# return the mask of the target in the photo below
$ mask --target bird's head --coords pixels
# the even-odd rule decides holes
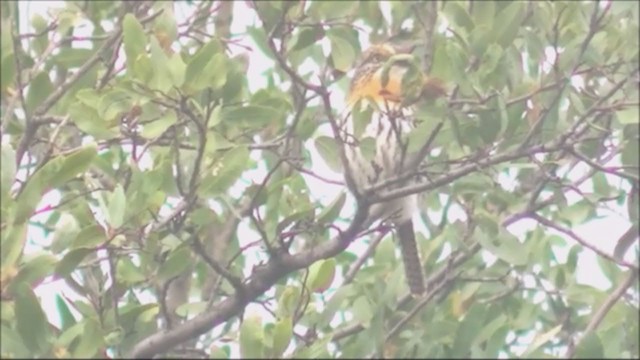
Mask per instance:
[[[393,56],[397,53],[396,49],[392,46],[388,44],[376,44],[368,48],[362,55],[357,65],[357,69],[368,66],[381,66]]]
[[[389,61],[392,57],[410,52],[410,50],[395,47],[387,43],[383,43],[371,46],[364,52],[357,63],[351,83],[348,100],[352,106],[355,102],[368,98],[379,103],[386,101],[395,102],[400,102],[402,77],[407,68],[402,62],[393,63],[391,67],[387,69],[388,73],[385,77],[383,74],[385,67],[389,65]]]
[[[378,104],[407,106],[415,102],[421,96],[428,98],[434,98],[446,95],[445,87],[440,80],[427,77],[420,69],[416,59],[410,54],[415,46],[402,46],[383,43],[371,46],[363,53],[356,65],[354,74],[351,83],[347,102],[352,105],[362,100],[371,100]]]

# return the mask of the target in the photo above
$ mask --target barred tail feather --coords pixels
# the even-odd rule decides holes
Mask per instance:
[[[421,261],[418,254],[418,250],[415,239],[415,235],[412,222],[410,220],[397,225],[397,236],[398,234],[400,248],[405,270],[405,274],[410,291],[414,295],[420,295],[425,292],[424,279]]]

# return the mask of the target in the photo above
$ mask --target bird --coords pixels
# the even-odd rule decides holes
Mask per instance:
[[[364,189],[398,176],[404,171],[405,159],[407,147],[406,136],[414,126],[412,106],[421,94],[440,94],[444,92],[441,82],[437,80],[431,80],[420,71],[411,68],[411,62],[404,61],[398,48],[388,43],[371,45],[362,55],[356,64],[347,95],[345,113],[341,116],[340,131],[348,169],[344,173],[352,178],[355,189],[348,189],[361,195]],[[424,275],[416,241],[412,218],[417,208],[417,194],[407,196],[372,205],[369,210],[369,219],[388,221],[394,224],[409,289],[412,295],[419,296],[425,292]],[[383,194],[395,187],[385,187],[378,191]],[[369,146],[367,151],[365,144],[367,137],[375,146]],[[409,84],[419,84],[420,89],[416,93],[415,86],[406,86]],[[358,115],[371,109],[369,117]],[[403,61],[393,61],[397,58]]]

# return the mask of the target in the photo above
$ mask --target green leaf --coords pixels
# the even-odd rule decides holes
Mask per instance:
[[[237,146],[232,149],[227,151],[220,160],[215,163],[209,174],[205,177],[201,183],[199,191],[202,193],[211,195],[226,192],[231,185],[239,178],[247,167],[248,162],[251,161],[249,157],[250,153],[247,147],[241,146]]]
[[[209,356],[212,359],[229,359],[230,357],[230,350],[229,346],[217,347],[219,346],[213,345],[209,348],[210,353]]]
[[[619,122],[624,125],[631,124],[638,124],[640,121],[640,111],[637,106],[633,106],[622,110],[616,111],[616,115]]]
[[[336,267],[336,263],[335,259],[331,258],[332,259],[319,260],[312,264],[309,268],[309,275],[308,286],[312,292],[321,293],[327,290],[331,285],[335,277]]]
[[[574,204],[566,207],[562,207],[558,213],[558,217],[569,223],[572,227],[583,223],[593,215],[595,211],[594,207],[586,200],[581,200]]]
[[[303,219],[313,219],[315,209],[313,207],[309,207],[299,211],[297,211],[290,215],[286,217],[278,223],[275,233],[279,234],[285,230],[291,224]]]
[[[14,46],[13,41],[12,31],[13,27],[13,20],[2,17],[0,25],[0,52],[4,53],[8,53],[12,51]],[[7,8],[1,10],[12,11]]]
[[[33,288],[37,285],[46,277],[51,274],[52,271],[56,262],[56,258],[54,256],[47,254],[43,254],[28,260],[21,268],[11,284],[13,286],[23,283]]]
[[[0,255],[2,260],[0,263],[2,265],[3,271],[14,266],[20,257],[27,239],[26,235],[27,227],[27,223],[23,220],[22,222],[8,225],[6,229],[3,229],[1,234],[2,236],[0,244]]]
[[[54,273],[58,276],[63,278],[66,277],[72,273],[82,261],[85,257],[94,252],[94,249],[86,248],[78,248],[70,251],[58,262],[55,268]]]
[[[259,28],[254,26],[249,26],[246,30],[249,35],[252,39],[263,55],[272,60],[274,60],[273,55],[270,49],[267,44],[267,35],[263,28]]]
[[[560,324],[544,333],[535,336],[534,340],[526,350],[522,356],[524,358],[529,357],[530,354],[532,354],[543,345],[555,338],[557,334],[562,330],[563,324]]]
[[[100,97],[96,108],[98,116],[108,121],[118,120],[121,115],[130,111],[134,104],[130,94],[124,90],[114,89],[107,92]]]
[[[122,343],[124,339],[125,335],[124,330],[120,327],[119,327],[107,333],[104,337],[104,342],[106,346],[111,347],[116,346]]]
[[[583,248],[583,247],[577,244],[575,244],[570,249],[567,257],[566,268],[569,273],[574,273],[577,265],[578,255],[582,252]]]
[[[179,53],[174,53],[170,58],[167,65],[168,66],[169,76],[171,77],[173,85],[177,87],[182,87],[185,81],[186,69],[187,67]]]
[[[509,232],[504,228],[500,227],[499,238],[500,244],[498,252],[496,255],[506,261],[513,265],[523,265],[527,264],[528,257],[527,254],[522,251],[522,244],[517,237]]]
[[[159,241],[162,247],[162,251],[172,251],[176,249],[182,244],[182,240],[175,235],[171,233],[169,233]]]
[[[36,13],[31,16],[31,23],[35,33],[42,34],[42,35],[34,37],[32,41],[32,47],[36,52],[38,56],[41,56],[44,51],[45,51],[49,44],[49,38],[46,32],[48,25],[46,19],[39,14]]]
[[[373,314],[369,300],[364,296],[359,296],[354,302],[351,308],[355,321],[359,324],[366,328],[368,328],[370,324],[371,319],[373,318]]]
[[[118,127],[111,126],[99,116],[96,109],[79,102],[75,102],[70,105],[68,110],[72,121],[82,132],[92,136],[98,140],[110,139],[115,137],[118,135],[119,131]]]
[[[302,50],[313,44],[318,42],[322,40],[325,34],[324,29],[318,25],[313,27],[307,27],[303,28],[292,38],[291,43],[294,44],[290,47],[289,51],[293,52]]]
[[[107,240],[106,237],[105,231],[100,225],[96,224],[90,224],[82,229],[74,240],[73,242],[72,249],[83,248],[92,248],[102,244]]]
[[[171,111],[168,111],[161,116],[159,118],[145,124],[141,132],[141,136],[147,139],[154,139],[162,135],[166,130],[177,122],[177,116],[175,112]]]
[[[60,335],[56,341],[56,345],[65,348],[69,348],[72,343],[76,338],[81,337],[84,333],[84,329],[85,325],[82,321],[81,323],[77,323],[69,327]]]
[[[499,45],[495,44],[489,44],[484,54],[483,59],[478,71],[480,75],[484,80],[489,79],[493,75],[501,60],[503,55],[503,50]],[[489,112],[493,114],[493,111]]]
[[[486,193],[487,189],[491,189],[493,186],[492,180],[488,177],[481,174],[476,174],[478,175],[473,175],[462,178],[454,183],[453,187],[454,193],[461,194],[482,194]]]
[[[636,137],[628,140],[624,141],[622,148],[621,160],[622,164],[626,167],[624,171],[636,175],[640,174],[638,167],[640,163],[639,157],[640,151],[640,143],[637,139],[638,134],[634,136]]]
[[[154,320],[153,317],[158,313],[159,305],[156,303],[152,303],[141,305],[130,303],[124,306],[120,310],[120,324],[123,328],[127,329],[132,328],[136,325],[136,322],[140,323],[144,323],[150,320]]]
[[[456,25],[460,26],[469,32],[473,29],[474,23],[466,8],[461,4],[463,3],[455,1],[445,2],[445,14],[450,14],[450,17]]]
[[[56,309],[58,314],[60,318],[61,329],[64,330],[68,329],[73,326],[77,323],[66,302],[59,294],[55,294]]]
[[[14,217],[14,224],[18,224],[22,223],[31,217],[37,205],[40,201],[45,191],[50,189],[52,180],[54,176],[60,169],[64,160],[64,156],[59,156],[52,159],[45,164],[31,176],[26,184],[16,199],[16,207]]]
[[[227,80],[227,64],[226,57],[222,52],[213,56],[209,62],[204,70],[204,75],[205,73],[208,82],[207,86],[214,90],[218,90],[222,88],[225,84]]]
[[[98,109],[99,104],[102,98],[102,95],[94,89],[82,89],[77,92],[75,96],[81,103],[86,105],[94,109]]]
[[[65,156],[62,161],[60,168],[54,176],[50,186],[54,188],[60,187],[78,175],[85,172],[89,167],[97,155],[97,143],[90,143],[75,151]]]
[[[473,4],[473,10],[471,15],[476,26],[489,25],[493,25],[496,18],[496,5],[494,1],[484,1]],[[499,23],[502,25],[502,22]]]
[[[199,49],[190,61],[189,60],[186,67],[184,84],[194,92],[195,92],[207,86],[197,79],[206,79],[206,76],[203,76],[203,72],[207,66],[212,60],[213,57],[221,51],[221,46],[217,40],[212,40],[204,46]]]
[[[522,251],[522,245],[515,236],[509,233],[505,229],[500,229],[500,233],[496,239],[490,235],[488,235],[482,231],[479,232],[483,235],[478,234],[478,240],[482,246],[482,247],[491,252],[491,253],[509,264],[516,265],[525,265],[527,262],[528,254]]]
[[[10,328],[3,322],[0,328],[0,336],[2,340],[0,343],[0,352],[4,358],[26,358],[33,357],[33,351],[29,349],[20,336],[14,329]]]
[[[13,184],[15,180],[16,170],[16,153],[12,146],[6,142],[1,145],[0,157],[2,166],[2,171],[0,174],[0,196],[5,197],[9,197],[10,191]]]
[[[222,106],[218,105],[211,111],[207,124],[208,128],[212,128],[219,124],[221,122],[222,118],[221,114],[222,112]]]
[[[2,52],[0,67],[0,91],[4,95],[8,88],[15,86],[16,73],[15,68],[15,57],[12,51]]]
[[[331,169],[336,172],[342,173],[342,163],[340,159],[339,145],[334,138],[326,136],[319,136],[314,140],[314,144],[318,152],[322,158]]]
[[[166,261],[162,265],[158,273],[158,281],[164,282],[173,278],[179,275],[185,271],[190,265],[192,260],[190,250],[186,247],[182,247],[170,253]]]
[[[127,60],[128,68],[132,71],[135,63],[139,56],[146,53],[147,37],[143,27],[133,14],[129,13],[124,16],[123,23],[123,37],[124,49]]]
[[[121,184],[117,184],[115,188],[110,197],[108,205],[107,223],[114,229],[117,229],[121,227],[123,223],[126,206],[126,200],[124,190]]]
[[[421,122],[416,128],[412,130],[407,139],[408,143],[407,151],[410,153],[415,153],[424,146],[439,123],[440,122],[434,120],[430,115],[429,120]],[[423,113],[419,111],[419,116],[423,116]]]
[[[376,140],[371,137],[366,137],[359,140],[358,148],[362,156],[365,160],[369,161],[373,160],[376,154]],[[356,171],[353,168],[352,171]]]
[[[356,59],[356,50],[349,40],[345,39],[344,34],[341,32],[334,31],[333,29],[327,32],[327,35],[330,40],[331,46],[331,58],[333,62],[334,68],[345,73],[350,70]]]
[[[237,71],[232,71],[227,74],[227,80],[222,90],[222,101],[226,104],[236,103],[242,101],[243,90],[245,89],[245,85],[247,82],[247,78],[245,74]],[[240,65],[236,63],[236,67],[239,67]]]
[[[15,310],[17,325],[17,329],[27,347],[30,348],[33,354],[40,354],[44,351],[49,333],[49,325],[46,319],[46,316],[41,307],[39,302],[32,289],[23,284],[16,292],[15,303]]]
[[[176,308],[175,313],[180,316],[183,317],[193,316],[199,314],[203,312],[207,309],[208,302],[204,301],[198,302],[188,302],[183,304]]]
[[[272,356],[277,358],[281,357],[291,341],[293,333],[292,319],[288,317],[287,318],[283,318],[277,321],[273,329],[273,347]]]
[[[126,284],[135,284],[145,280],[145,276],[142,272],[140,268],[136,267],[131,260],[127,257],[123,257],[118,261],[117,265],[116,272],[118,279]]]
[[[345,307],[345,302],[348,297],[352,295],[353,291],[353,287],[349,285],[339,287],[337,291],[333,295],[326,304],[326,306],[322,312],[321,316],[318,322],[318,327],[327,326],[331,322],[334,317],[336,313]]]
[[[73,358],[93,358],[104,345],[104,336],[99,322],[93,318],[85,319],[83,330],[84,330],[79,342],[73,353]]]
[[[346,196],[345,192],[341,192],[328,206],[324,208],[317,218],[317,224],[321,225],[324,224],[329,224],[333,223],[340,213],[343,207],[346,200]]]
[[[477,335],[473,340],[473,346],[480,345],[484,342],[492,338],[495,333],[502,327],[508,325],[508,320],[505,314],[501,314],[494,319],[489,321],[477,334]]]
[[[627,211],[629,218],[634,226],[638,226],[640,219],[640,209],[639,211],[640,205],[640,194],[636,191],[629,194],[626,202],[627,207]]]
[[[178,31],[175,13],[173,7],[171,3],[165,3],[162,9],[163,11],[158,18],[154,20],[154,37],[158,39],[158,40],[164,48],[169,48],[177,38],[178,34]]]
[[[270,106],[260,105],[247,105],[249,106],[237,107],[225,107],[222,111],[222,120],[231,123],[238,123],[238,122],[249,125],[251,127],[256,128],[268,125],[276,119],[280,118],[282,114],[281,110]]]
[[[65,47],[60,49],[60,52],[52,57],[52,61],[61,66],[69,68],[77,68],[81,66],[86,63],[88,58],[96,52],[92,49]]]
[[[282,292],[278,300],[278,306],[277,313],[279,318],[290,318],[294,316],[299,303],[300,297],[300,289],[291,286],[287,286]]]
[[[519,2],[511,2],[496,15],[496,19],[500,19],[499,22],[494,23],[493,35],[496,39],[498,44],[504,49],[513,43],[514,39],[519,35],[519,31],[522,23],[524,12],[525,3]]]
[[[602,257],[598,256],[596,261],[605,276],[611,283],[615,283],[620,277],[621,272],[619,267],[609,260]]]
[[[360,139],[363,133],[367,127],[371,122],[372,117],[374,109],[372,106],[365,105],[362,101],[358,101],[353,107],[351,113],[352,118],[353,122],[353,134],[356,139]]]
[[[322,338],[313,342],[310,346],[298,348],[296,352],[293,357],[295,358],[308,359],[319,359],[330,358],[332,357],[327,350],[327,348],[332,339],[332,336],[326,336]]]
[[[154,71],[153,65],[150,58],[146,53],[142,53],[135,58],[131,67],[133,78],[143,83],[148,84],[152,83]]]
[[[478,334],[478,331],[484,323],[486,310],[475,302],[466,313],[461,323],[459,324],[452,347],[452,352],[450,357],[455,358],[468,358],[471,345]]]
[[[355,1],[327,2],[321,1],[319,2],[312,2],[308,12],[314,20],[316,19],[321,20],[339,18],[343,17],[348,18],[356,10],[361,6],[362,6],[360,2]]]
[[[240,327],[239,341],[240,343],[240,356],[243,358],[263,358],[265,353],[264,336],[264,332],[261,318],[253,315],[246,316]]]
[[[40,72],[35,77],[29,85],[26,100],[26,107],[28,112],[31,113],[54,91],[53,85],[49,77],[48,73],[44,72]]]

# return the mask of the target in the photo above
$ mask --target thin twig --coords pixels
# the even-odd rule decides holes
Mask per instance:
[[[628,262],[622,259],[617,259],[612,255],[610,255],[594,246],[579,236],[569,229],[565,228],[554,222],[543,217],[536,213],[530,213],[529,217],[548,227],[556,230],[570,237],[585,247],[590,249],[599,255],[605,258],[618,265],[626,267],[638,271],[638,266],[634,264]]]
[[[576,350],[580,345],[588,336],[591,333],[596,330],[604,318],[618,300],[622,297],[629,287],[635,283],[638,277],[638,268],[631,270],[624,281],[610,294],[601,306],[596,312],[584,331],[583,334],[577,342],[570,342],[565,358],[573,358]]]
[[[245,292],[245,288],[240,278],[234,275],[228,271],[208,255],[199,239],[195,235],[192,239],[194,249],[196,254],[202,258],[207,264],[211,268],[218,274],[226,279],[236,291],[236,292],[239,297],[243,297]]]
[[[378,245],[388,232],[380,232],[369,245],[364,253],[354,262],[345,275],[345,278],[343,284],[348,284],[353,281],[355,276],[366,261],[373,253]]]
[[[434,287],[423,297],[419,301],[410,312],[395,325],[389,332],[385,338],[385,343],[387,342],[397,335],[404,326],[422,309],[433,299],[436,294],[437,294],[456,278],[456,276],[446,276],[444,281],[440,282]]]
[[[605,167],[590,159],[585,155],[578,151],[574,149],[570,148],[568,151],[573,155],[589,165],[594,168],[603,172],[624,178],[633,182],[639,182],[640,178],[632,174],[621,172],[616,171],[612,169]]]

